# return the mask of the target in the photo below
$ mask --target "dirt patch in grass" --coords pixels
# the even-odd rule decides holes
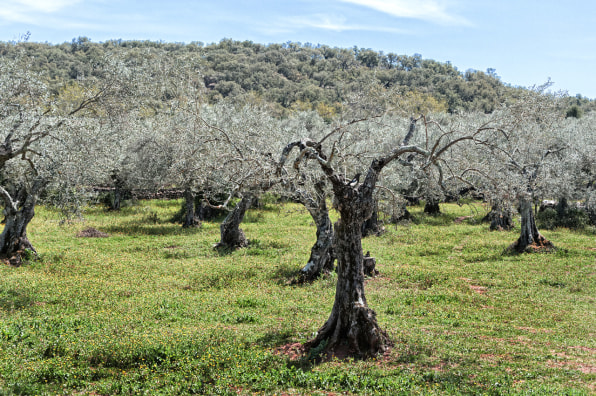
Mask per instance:
[[[486,294],[488,290],[488,288],[484,286],[475,285],[471,283],[472,281],[472,279],[461,277],[463,278],[458,278],[468,283],[469,288],[474,292],[482,295]]]
[[[557,249],[552,242],[543,238],[535,243],[529,245],[522,249],[519,244],[519,240],[510,245],[505,251],[505,254],[522,253],[553,253],[557,251]]]
[[[475,292],[482,295],[486,293],[488,289],[487,287],[475,285],[469,285],[470,289]]]
[[[102,238],[109,237],[109,234],[100,231],[94,228],[90,227],[80,231],[76,236],[78,237],[87,238]]]
[[[567,361],[557,361],[549,360],[547,363],[549,367],[554,368],[565,368],[577,370],[585,374],[596,374],[596,366],[583,363],[579,362]]]
[[[527,331],[533,334],[540,333],[553,333],[554,331],[555,330],[547,329],[537,329],[530,327],[514,327],[519,330]]]
[[[464,221],[468,219],[473,218],[473,216],[461,216],[463,217],[458,217],[454,220],[455,224],[460,224]]]
[[[551,351],[554,355],[561,359],[557,361],[550,360],[546,363],[551,367],[558,368],[568,368],[580,371],[584,374],[596,374],[596,364],[593,357],[596,356],[596,349],[582,346],[570,346],[568,351],[559,352]]]
[[[273,353],[277,355],[284,356],[293,361],[298,360],[302,358],[306,355],[306,348],[304,344],[298,343],[288,343],[290,344],[283,345],[275,349]]]
[[[480,354],[479,357],[483,360],[488,362],[493,365],[497,365],[503,361],[511,361],[512,359],[510,356],[506,355],[486,354]]]
[[[286,358],[291,361],[298,361],[306,358],[311,359],[311,352],[308,343],[304,344],[300,343],[289,343],[276,348],[272,351],[275,355],[287,357]],[[353,360],[353,350],[347,345],[343,345],[332,350],[321,351],[321,355],[313,356],[314,360],[317,364],[325,362],[340,362]],[[391,354],[392,348],[387,348],[384,354],[380,355],[373,359],[377,365],[381,366],[393,360],[392,359]]]

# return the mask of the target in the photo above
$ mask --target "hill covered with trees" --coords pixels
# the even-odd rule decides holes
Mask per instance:
[[[343,48],[290,42],[265,45],[252,42],[227,39],[208,45],[198,41],[188,44],[145,41],[128,41],[118,40],[96,43],[85,37],[79,37],[71,42],[57,45],[28,42],[17,47],[8,43],[0,43],[0,56],[14,56],[18,48],[24,48],[28,55],[34,57],[33,70],[44,71],[55,87],[96,73],[93,67],[94,60],[100,61],[107,53],[119,52],[130,60],[145,58],[160,58],[164,52],[174,61],[193,65],[208,90],[209,102],[214,103],[224,98],[231,98],[240,102],[255,101],[270,103],[277,116],[285,116],[294,111],[315,110],[328,120],[340,113],[342,106],[352,93],[367,83],[377,82],[388,88],[398,87],[413,112],[444,112],[479,111],[490,113],[501,104],[519,97],[524,88],[515,87],[501,80],[494,69],[460,71],[455,65],[422,58],[420,54],[402,55],[355,47]],[[596,103],[578,95],[568,99],[567,109],[561,109],[570,116],[579,116],[596,108]]]

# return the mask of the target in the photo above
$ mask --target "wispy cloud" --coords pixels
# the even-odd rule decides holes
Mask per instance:
[[[419,0],[415,1],[409,0],[338,0],[341,2],[354,4],[370,8],[396,17],[422,20],[443,25],[471,25],[470,21],[460,16],[449,10],[449,3],[444,0]]]
[[[9,0],[8,3],[14,3],[21,6],[26,7],[31,11],[35,11],[39,12],[50,13],[55,12],[65,7],[73,5],[80,2],[82,0],[13,0]]]
[[[381,32],[406,34],[408,32],[404,30],[391,27],[349,23],[345,17],[341,16],[332,16],[325,14],[316,14],[312,15],[299,16],[283,18],[282,23],[275,26],[268,27],[278,32],[281,31],[291,32],[297,29],[318,29],[338,32],[351,31],[376,31]]]
[[[0,9],[0,20],[8,22],[34,23],[39,18],[40,14],[51,14],[78,3],[82,0],[4,0],[1,8]]]

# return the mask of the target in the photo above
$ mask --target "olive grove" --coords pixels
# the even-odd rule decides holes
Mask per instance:
[[[0,259],[16,266],[36,251],[26,232],[41,194],[59,206],[75,205],[96,185],[114,184],[114,208],[118,208],[123,188],[176,188],[184,191],[183,227],[199,226],[202,208],[227,210],[216,247],[228,251],[248,246],[249,240],[240,227],[246,213],[266,191],[302,204],[311,215],[317,234],[307,263],[298,271],[297,282],[311,281],[332,270],[337,260],[337,280],[334,305],[328,318],[308,345],[328,353],[366,358],[385,352],[393,343],[377,321],[375,311],[368,306],[364,288],[365,260],[361,239],[370,231],[380,230],[378,210],[389,211],[392,222],[403,214],[406,197],[426,200],[425,212],[436,213],[442,200],[459,198],[466,191],[473,191],[490,206],[491,229],[511,229],[516,209],[521,219],[521,232],[512,249],[521,252],[554,248],[538,231],[533,205],[544,198],[580,202],[594,223],[596,215],[596,179],[594,115],[565,120],[559,95],[546,92],[548,85],[524,92],[490,112],[450,113],[421,113],[412,109],[410,93],[373,83],[354,90],[334,117],[324,117],[317,111],[297,111],[282,118],[257,96],[214,101],[198,60],[171,59],[158,51],[142,51],[125,59],[112,53],[91,65],[92,75],[81,75],[77,81],[58,90],[49,88],[46,77],[30,72],[26,56],[0,58],[0,195],[4,204],[5,225],[0,238]],[[335,210],[340,218],[332,225],[330,210]]]
[[[4,57],[0,59],[0,124],[2,145],[0,149],[0,170],[1,178],[0,193],[4,203],[5,225],[0,238],[0,257],[14,265],[19,265],[23,258],[37,254],[27,235],[27,227],[34,215],[39,196],[44,191],[54,191],[62,204],[76,189],[105,170],[92,165],[94,159],[101,158],[103,153],[101,136],[106,130],[105,120],[114,112],[120,110],[119,104],[112,99],[126,95],[122,80],[126,78],[126,70],[115,59],[106,59],[101,63],[94,66],[103,73],[103,79],[82,79],[75,85],[69,88],[73,95],[57,95],[52,93],[40,75],[28,71],[30,59],[22,54],[12,58]]]

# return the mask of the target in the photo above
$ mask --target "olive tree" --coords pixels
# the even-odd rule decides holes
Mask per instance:
[[[304,206],[310,215],[316,228],[316,240],[312,247],[308,261],[299,271],[293,282],[298,283],[308,282],[332,271],[334,266],[335,258],[333,249],[334,235],[333,225],[329,215],[327,201],[330,196],[330,190],[324,175],[320,169],[310,169],[308,173],[300,171],[300,166],[295,166],[301,162],[299,155],[312,141],[295,140],[284,147],[279,158],[275,175],[281,180],[276,186],[275,193],[288,198]],[[323,137],[328,126],[316,112],[301,112],[281,122],[280,128],[284,137],[290,137],[297,139],[306,133],[319,138]]]
[[[555,133],[566,143],[567,148],[562,156],[549,169],[549,174],[545,181],[548,191],[552,192],[550,198],[554,198],[558,201],[556,205],[556,218],[553,225],[580,228],[584,226],[589,222],[596,225],[596,193],[596,160],[594,154],[596,147],[596,130],[595,122],[596,114],[588,113],[585,117],[579,118],[567,117],[562,123],[561,128]]]
[[[215,247],[226,249],[234,249],[248,246],[248,240],[240,228],[246,212],[258,199],[261,194],[272,189],[281,180],[276,176],[277,162],[273,155],[281,150],[281,131],[278,127],[278,122],[259,106],[247,104],[242,106],[229,102],[223,101],[213,106],[204,106],[198,116],[210,140],[210,151],[212,158],[211,168],[205,182],[205,201],[212,207],[218,209],[228,209],[229,213],[220,225],[220,240]],[[212,201],[225,197],[221,203]],[[234,198],[238,199],[233,207]]]
[[[314,348],[323,345],[329,353],[339,353],[343,348],[349,355],[365,358],[383,352],[392,343],[377,322],[375,312],[368,307],[364,290],[364,259],[361,242],[362,234],[362,223],[371,216],[374,209],[374,193],[383,170],[393,162],[406,159],[409,154],[416,157],[415,165],[423,171],[440,165],[441,158],[452,147],[464,141],[473,142],[481,141],[485,134],[492,133],[495,127],[481,126],[469,129],[444,129],[441,125],[425,119],[425,129],[434,132],[426,134],[422,144],[412,144],[406,132],[391,130],[391,133],[378,134],[373,142],[366,126],[369,122],[383,126],[384,118],[373,115],[376,108],[363,108],[370,114],[333,127],[321,140],[301,139],[307,144],[295,146],[301,150],[295,165],[299,169],[316,166],[323,172],[332,190],[334,208],[339,212],[340,218],[335,224],[335,241],[334,250],[338,263],[338,277],[334,304],[330,316],[309,345]],[[356,174],[346,174],[343,170],[344,163],[356,160],[362,164]],[[369,139],[364,146],[357,143]]]
[[[537,198],[550,194],[557,195],[556,184],[551,182],[552,171],[558,166],[567,151],[568,143],[560,135],[563,119],[557,104],[557,95],[546,93],[547,84],[529,91],[514,104],[495,112],[494,117],[500,117],[504,122],[499,134],[484,142],[490,149],[490,158],[486,163],[491,169],[486,169],[485,174],[498,175],[490,180],[501,185],[500,197],[516,205],[521,216],[521,233],[517,241],[512,245],[512,249],[520,252],[553,249],[554,245],[539,232],[536,224],[533,205]]]
[[[60,101],[52,95],[43,77],[29,71],[29,59],[22,54],[15,58],[1,57],[0,62],[0,130],[2,143],[0,147],[0,195],[4,203],[5,225],[0,238],[0,257],[14,265],[20,264],[23,258],[37,253],[27,236],[27,227],[34,215],[35,206],[41,193],[59,181],[64,185],[68,181],[78,182],[82,179],[81,175],[91,170],[90,157],[84,153],[88,143],[96,139],[89,132],[102,131],[101,123],[94,121],[99,117],[104,117],[119,107],[113,99],[122,94],[121,76],[126,72],[117,61],[108,59],[101,65],[105,78],[101,80],[82,80],[77,83],[79,94],[70,100],[67,106],[58,106]],[[74,175],[75,170],[79,170],[78,175]]]

